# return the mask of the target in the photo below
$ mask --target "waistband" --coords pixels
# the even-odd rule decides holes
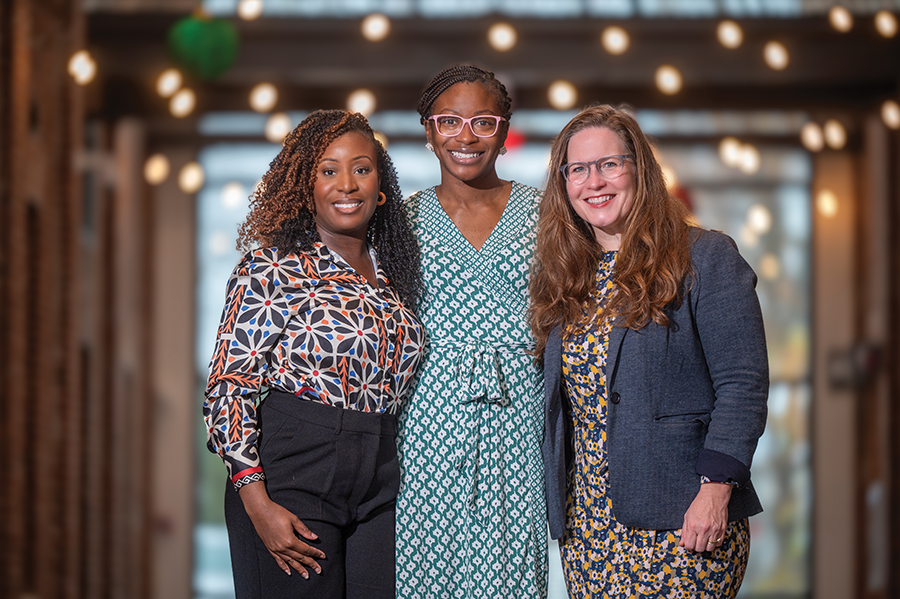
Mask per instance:
[[[287,392],[275,390],[271,390],[263,400],[262,405],[291,417],[324,427],[333,428],[336,435],[344,431],[377,435],[396,436],[398,431],[398,418],[397,414],[365,412],[333,406],[302,398]]]

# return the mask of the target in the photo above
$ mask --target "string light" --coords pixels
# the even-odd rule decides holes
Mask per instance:
[[[80,50],[73,54],[68,63],[68,71],[78,85],[84,86],[91,82],[96,75],[97,65],[87,50]]]
[[[375,42],[380,41],[386,37],[389,33],[391,25],[389,18],[383,14],[377,13],[372,13],[365,17],[361,24],[361,30],[363,35],[367,40]]]
[[[761,157],[757,148],[750,144],[743,145],[740,163],[738,168],[745,174],[750,175],[757,173],[760,169],[761,165]]]
[[[827,145],[831,148],[837,150],[843,148],[846,143],[846,132],[842,124],[838,121],[834,119],[829,119],[824,126],[824,138]]]
[[[266,139],[273,143],[281,143],[293,127],[293,123],[289,116],[285,113],[275,113],[268,118],[264,128],[264,132]]]
[[[897,34],[898,26],[895,16],[891,13],[885,10],[881,10],[875,14],[875,25],[878,32],[885,38],[892,38]]]
[[[721,44],[726,47],[732,49],[738,48],[742,44],[743,38],[743,32],[739,25],[733,21],[729,20],[724,20],[717,26],[717,36]]]
[[[163,72],[159,77],[157,81],[156,90],[161,97],[167,98],[172,96],[181,88],[182,82],[182,75],[177,69],[171,68]]]
[[[881,117],[886,126],[892,129],[900,129],[900,104],[893,100],[886,100],[881,107]]]
[[[170,111],[173,116],[180,118],[187,116],[192,112],[196,104],[196,97],[193,91],[188,88],[183,88],[173,95],[169,104]]]
[[[152,185],[158,185],[164,182],[168,177],[170,170],[170,163],[166,156],[162,154],[154,154],[147,159],[144,166],[144,176],[146,181]]]
[[[276,104],[278,97],[277,89],[271,83],[260,83],[252,89],[249,99],[250,106],[254,111],[262,113],[270,111]]]
[[[660,91],[668,95],[673,95],[679,92],[682,86],[682,78],[680,73],[675,67],[668,65],[662,65],[657,70],[655,76],[655,82]]]
[[[768,208],[761,204],[754,204],[749,208],[747,215],[747,225],[752,231],[758,235],[763,235],[769,232],[773,223],[772,215]]]
[[[489,42],[493,48],[499,51],[507,51],[514,47],[517,41],[517,34],[515,29],[511,25],[501,22],[491,26],[488,33],[488,38]]]
[[[178,180],[179,187],[184,193],[191,194],[195,193],[201,189],[205,181],[205,174],[201,165],[196,162],[190,162],[183,166],[179,173]]]
[[[736,169],[740,164],[741,157],[743,150],[742,144],[735,137],[724,137],[719,144],[719,155],[720,159],[725,165]]]
[[[577,100],[577,90],[570,82],[563,80],[559,80],[552,83],[548,89],[548,98],[551,105],[558,110],[567,110],[573,107]]]
[[[838,31],[844,33],[849,32],[853,26],[853,17],[849,11],[842,6],[838,5],[831,8],[829,12],[829,20],[833,28]]]
[[[818,211],[822,216],[830,218],[835,216],[838,212],[839,204],[837,196],[830,189],[824,189],[819,191],[816,197],[816,207]]]
[[[764,58],[769,67],[775,70],[782,70],[787,67],[789,60],[789,56],[786,49],[781,43],[774,41],[769,41],[764,48]]]
[[[239,182],[233,181],[223,185],[221,196],[221,203],[226,209],[233,210],[239,207],[246,198],[246,192],[243,186]]]
[[[821,127],[816,123],[812,122],[808,122],[803,125],[800,133],[801,141],[805,148],[811,152],[816,152],[821,151],[824,147],[824,136]]]
[[[347,109],[351,111],[360,113],[367,116],[374,112],[376,105],[376,99],[373,93],[366,89],[358,89],[350,94],[347,101]]]
[[[263,0],[240,0],[237,7],[238,16],[243,20],[250,21],[257,19],[262,14],[264,6],[263,5]]]
[[[601,35],[601,43],[607,52],[614,55],[621,55],[627,50],[630,44],[630,39],[626,31],[620,27],[616,26],[612,26],[605,28]]]

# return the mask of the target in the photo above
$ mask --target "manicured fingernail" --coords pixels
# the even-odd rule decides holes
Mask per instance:
[[[290,576],[291,574],[291,572],[289,568],[288,568],[284,570],[287,575]]]
[[[304,571],[300,574],[306,579],[310,578],[309,577],[308,573]]]

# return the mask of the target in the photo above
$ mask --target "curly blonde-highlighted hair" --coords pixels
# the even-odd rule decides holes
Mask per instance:
[[[628,160],[625,175],[633,177],[633,203],[627,215],[613,275],[615,290],[604,309],[605,314],[621,318],[615,324],[638,330],[652,321],[668,327],[667,308],[681,301],[683,283],[692,270],[689,248],[689,212],[682,202],[668,194],[661,168],[654,154],[652,145],[630,112],[607,105],[596,105],[585,109],[570,121],[555,140],[552,148],[547,187],[540,208],[535,254],[530,285],[532,303],[530,310],[531,326],[537,341],[537,356],[542,355],[550,330],[557,325],[586,325],[596,317],[599,306],[590,304],[598,265],[604,249],[596,239],[592,227],[576,214],[568,198],[565,179],[559,169],[567,160],[568,144],[574,135],[589,128],[604,128],[618,135],[633,160]]]

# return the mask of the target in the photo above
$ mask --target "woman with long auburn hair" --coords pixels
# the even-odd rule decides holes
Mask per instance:
[[[666,191],[664,178],[651,144],[630,112],[603,104],[585,109],[570,121],[554,142],[546,193],[541,205],[531,283],[531,324],[544,367],[546,421],[543,452],[551,537],[558,539],[570,597],[622,597],[642,596],[735,597],[743,578],[749,552],[748,518],[762,509],[749,477],[752,457],[765,425],[768,388],[768,365],[762,317],[755,289],[756,277],[727,235],[690,226],[688,209]]]

